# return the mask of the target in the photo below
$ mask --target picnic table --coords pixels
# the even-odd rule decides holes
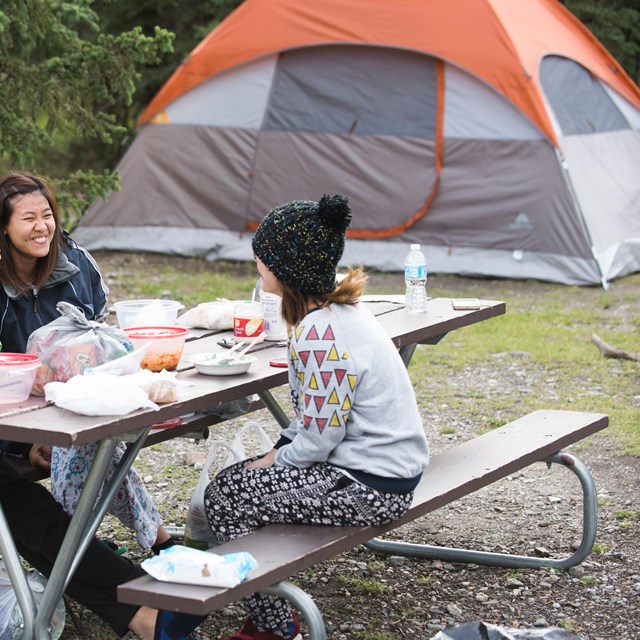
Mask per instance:
[[[251,351],[257,358],[248,373],[238,376],[218,377],[199,375],[188,361],[189,355],[206,351],[225,351],[217,344],[221,337],[230,337],[230,332],[191,330],[179,368],[178,378],[189,381],[192,385],[182,388],[178,401],[160,407],[157,411],[149,410],[136,411],[124,416],[83,416],[66,411],[35,397],[17,405],[0,405],[0,439],[67,447],[98,441],[99,446],[76,510],[45,590],[39,609],[35,610],[17,552],[9,531],[4,514],[0,508],[0,549],[25,617],[25,640],[48,638],[48,627],[56,606],[88,543],[97,530],[116,491],[147,439],[152,425],[256,394],[283,427],[288,425],[289,419],[270,391],[287,383],[287,370],[269,366],[269,361],[286,356],[286,348],[274,342],[263,342]],[[364,301],[385,329],[408,366],[417,344],[437,344],[448,332],[504,314],[506,305],[500,301],[481,301],[479,309],[453,310],[451,298],[430,298],[426,314],[409,315],[397,299],[367,297]],[[129,444],[117,470],[109,482],[105,483],[107,469],[118,441],[125,441]],[[187,423],[181,428],[169,429],[159,437],[166,439],[181,435],[193,427]]]

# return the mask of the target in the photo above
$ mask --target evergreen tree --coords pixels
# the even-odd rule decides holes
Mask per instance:
[[[4,172],[10,169],[28,169],[49,176],[56,185],[64,211],[68,216],[79,215],[90,200],[117,187],[117,176],[108,169],[97,172],[87,170],[71,156],[74,142],[96,139],[108,144],[125,134],[126,128],[116,115],[118,106],[130,104],[141,75],[140,70],[143,65],[157,64],[172,48],[172,34],[165,29],[155,28],[152,35],[145,35],[139,26],[115,35],[102,32],[97,12],[92,9],[93,0],[3,0],[0,6],[0,155],[0,169]]]
[[[564,5],[585,25],[608,50],[626,71],[636,84],[640,84],[640,0],[561,0]]]

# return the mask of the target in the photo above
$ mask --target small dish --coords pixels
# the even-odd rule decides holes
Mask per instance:
[[[246,373],[257,358],[255,356],[247,355],[242,356],[229,362],[218,363],[218,360],[228,357],[226,353],[219,353],[210,352],[195,354],[188,359],[195,367],[199,373],[207,375],[214,375],[223,376],[236,375]]]

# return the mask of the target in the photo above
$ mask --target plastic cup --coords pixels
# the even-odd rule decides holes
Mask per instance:
[[[238,303],[234,307],[234,337],[243,339],[257,337],[264,329],[264,319],[262,306],[260,302],[243,301]]]

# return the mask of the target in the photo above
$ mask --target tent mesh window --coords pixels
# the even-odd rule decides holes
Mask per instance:
[[[542,62],[540,72],[542,85],[563,135],[577,135],[625,129],[629,129],[630,125],[616,106],[597,79],[592,76],[589,71],[574,61],[558,56],[546,56]]]
[[[408,136],[431,138],[435,137],[436,117],[436,66],[434,58],[405,51],[379,47],[334,45],[295,50],[283,53],[280,58],[271,101],[264,125],[264,130],[303,131],[353,135],[371,135]]]

